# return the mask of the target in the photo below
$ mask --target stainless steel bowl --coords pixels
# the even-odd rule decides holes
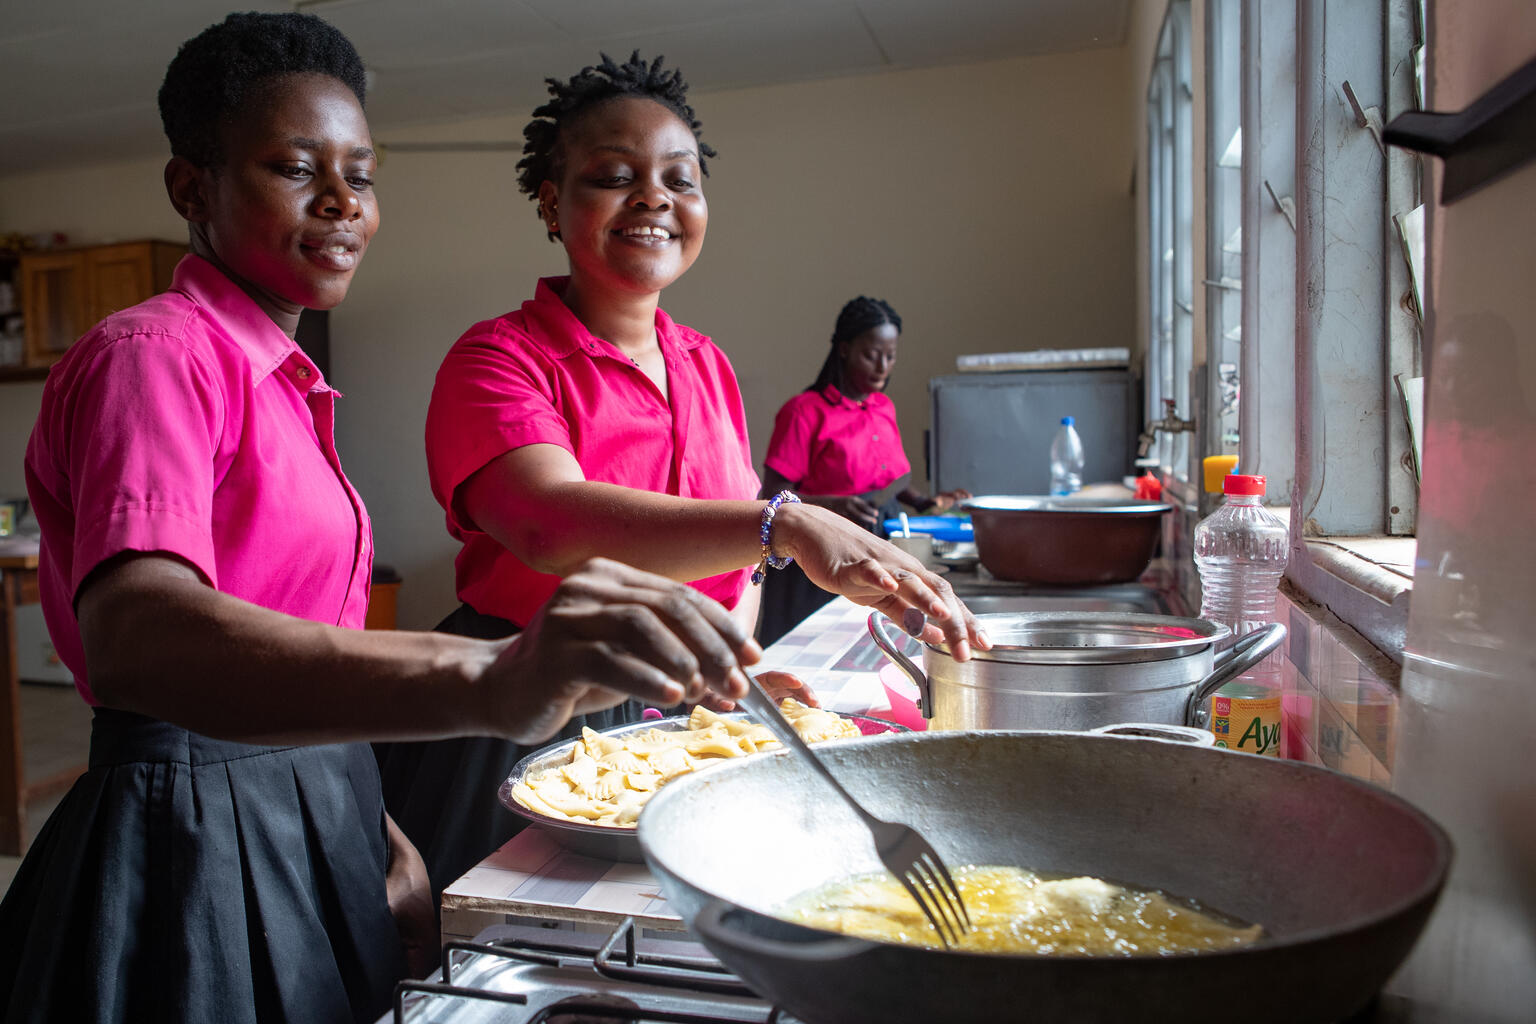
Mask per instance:
[[[512,793],[513,786],[534,772],[568,763],[577,740],[567,739],[549,745],[526,756],[517,763],[498,791],[499,800],[508,810],[549,833],[560,844],[576,852],[601,859],[639,863],[644,861],[635,828],[597,825],[552,818],[533,811],[517,802]],[[688,715],[635,722],[605,730],[599,734],[610,737],[623,737],[646,730],[685,731],[689,726]],[[854,721],[866,735],[890,732],[909,732],[906,727],[885,720],[862,715],[838,713],[843,717]],[[742,712],[730,712],[721,717],[740,720],[750,717]],[[738,759],[720,759],[719,765]],[[711,764],[700,770],[706,771],[716,766]]]

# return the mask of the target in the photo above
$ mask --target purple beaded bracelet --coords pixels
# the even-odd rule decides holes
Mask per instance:
[[[762,546],[762,559],[750,578],[753,585],[760,585],[766,577],[767,568],[781,569],[792,563],[793,558],[789,556],[775,556],[772,552],[772,527],[774,518],[780,506],[786,503],[801,503],[799,497],[787,490],[783,490],[771,498],[763,510],[760,531],[760,539]]]

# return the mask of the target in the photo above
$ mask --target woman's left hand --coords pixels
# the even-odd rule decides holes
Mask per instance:
[[[793,556],[813,583],[824,590],[843,595],[858,604],[878,609],[913,635],[931,643],[947,643],[956,661],[969,660],[972,646],[987,650],[992,645],[975,619],[944,578],[926,569],[916,558],[826,510],[802,503],[782,505],[775,514],[773,540],[775,553]]]
[[[819,699],[809,685],[793,674],[775,670],[769,670],[753,675],[754,679],[759,683],[776,706],[787,696],[811,707],[820,707]],[[720,713],[736,710],[736,702],[710,691],[698,702],[710,710]]]
[[[392,819],[386,814],[390,858],[385,880],[387,901],[405,951],[407,976],[412,979],[423,979],[438,966],[440,957],[440,936],[429,877],[422,857]]]
[[[973,495],[969,491],[962,489],[951,490],[933,495],[932,499],[932,507],[942,511],[952,508],[961,501],[970,499]]]

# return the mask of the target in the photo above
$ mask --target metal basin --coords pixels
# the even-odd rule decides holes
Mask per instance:
[[[1104,584],[1135,580],[1146,568],[1154,554],[1163,515],[1173,508],[1167,504],[1094,499],[991,495],[969,499],[962,504],[971,516],[980,563],[997,578],[1012,581],[1066,585]]]

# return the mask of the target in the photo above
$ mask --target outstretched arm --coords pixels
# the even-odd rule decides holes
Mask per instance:
[[[205,735],[254,743],[313,743],[490,735],[536,744],[555,734],[572,715],[615,705],[629,696],[663,706],[702,699],[707,686],[732,699],[745,691],[741,666],[756,662],[761,651],[746,629],[721,606],[683,585],[612,562],[598,561],[577,568],[521,636],[491,642],[438,633],[352,630],[317,623],[262,608],[208,587],[194,569],[174,558],[139,554],[106,563],[81,589],[78,612],[91,686],[103,704],[172,722]]]
[[[761,501],[704,500],[680,497],[587,480],[571,453],[555,445],[534,444],[502,454],[469,478],[455,497],[464,522],[489,534],[531,568],[561,576],[588,557],[614,558],[676,580],[698,579],[757,563],[761,555],[759,531],[763,509]],[[928,638],[948,641],[960,660],[968,658],[971,643],[985,644],[974,619],[941,577],[926,570],[917,560],[826,509],[802,503],[781,506],[773,523],[774,553],[794,557],[817,586],[888,613],[899,622],[910,607],[930,620]]]

